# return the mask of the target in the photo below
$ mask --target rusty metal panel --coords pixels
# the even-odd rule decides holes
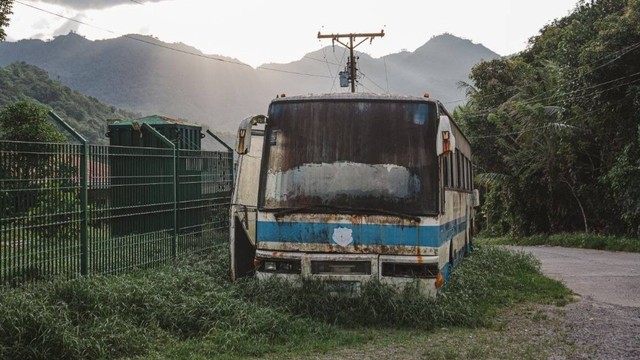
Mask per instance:
[[[266,210],[293,208],[305,206],[326,205],[343,207],[346,212],[366,212],[374,209],[424,215],[438,214],[438,164],[435,146],[437,113],[435,104],[428,101],[409,101],[362,99],[331,100],[313,99],[301,101],[275,102],[271,106],[266,130],[263,165],[267,168],[262,173],[259,206]]]

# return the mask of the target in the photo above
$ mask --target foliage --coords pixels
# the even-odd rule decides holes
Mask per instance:
[[[297,286],[289,283],[273,281],[259,282],[252,278],[231,284],[227,279],[228,253],[221,251],[216,254],[188,260],[176,266],[113,277],[93,277],[64,282],[42,283],[30,287],[0,290],[0,302],[4,305],[0,317],[0,358],[103,358],[134,357],[147,354],[152,358],[208,358],[234,355],[258,357],[272,351],[306,351],[364,341],[363,335],[345,329],[361,326],[384,326],[427,329],[446,326],[477,326],[489,323],[497,309],[522,301],[534,301],[564,304],[568,291],[561,283],[543,277],[539,271],[539,265],[532,256],[491,247],[479,247],[476,252],[457,268],[437,299],[427,299],[409,287],[404,293],[378,283],[367,284],[360,295],[353,297],[337,297],[329,294],[320,283],[312,282]]]
[[[579,3],[573,13],[543,28],[538,36],[531,39],[529,48],[518,55],[479,64],[471,72],[472,85],[468,85],[469,103],[456,111],[457,119],[469,136],[474,148],[474,158],[486,199],[483,207],[490,233],[523,235],[564,231],[596,231],[606,233],[640,235],[640,178],[638,172],[640,139],[637,132],[640,121],[640,31],[640,2],[631,0],[598,0]],[[500,177],[488,176],[483,174],[500,174]]]
[[[28,210],[28,221],[32,226],[33,232],[40,236],[40,239],[46,239],[50,241],[54,241],[60,239],[78,239],[81,229],[81,225],[79,219],[79,215],[81,211],[80,200],[78,192],[69,181],[69,179],[48,181],[42,185],[40,193],[37,197],[37,202]]]
[[[533,256],[492,247],[480,247],[453,272],[453,275],[435,299],[421,296],[415,287],[409,286],[400,291],[376,282],[365,284],[359,296],[338,298],[329,295],[325,284],[321,282],[306,282],[302,286],[280,281],[258,281],[254,279],[245,279],[237,289],[243,297],[253,302],[326,322],[350,327],[359,326],[386,326],[431,329],[446,326],[482,326],[490,323],[496,309],[523,301],[563,302],[568,293],[562,285],[541,275],[539,269],[539,263]]]
[[[293,347],[304,345],[312,348],[314,343],[333,341],[338,344],[352,343],[355,338],[344,331],[331,325],[296,317],[288,313],[249,303],[233,296],[226,274],[228,253],[220,253],[215,257],[198,258],[175,266],[120,276],[87,278],[70,281],[43,283],[30,287],[0,290],[0,303],[4,304],[0,316],[0,358],[39,358],[92,359],[134,357],[156,351],[177,351],[185,347],[197,347],[199,353],[208,358],[225,354],[260,355],[284,344]]]
[[[11,0],[0,0],[0,41],[4,40],[6,36],[6,33],[4,29],[9,23],[9,17],[12,13],[11,9],[13,1]]]
[[[68,185],[60,180],[43,181],[46,179],[70,179],[76,168],[57,160],[51,149],[60,145],[51,143],[62,143],[67,140],[55,127],[49,119],[46,107],[30,101],[21,101],[7,106],[0,110],[0,139],[14,141],[2,144],[3,155],[0,167],[3,183],[3,190],[0,194],[0,214],[4,218],[11,218],[28,212],[31,219],[30,224],[39,231],[45,228],[37,226],[50,214],[55,214],[55,221],[63,221],[59,224],[54,224],[48,227],[54,232],[62,231],[64,234],[69,229],[67,208],[57,208],[69,202],[59,200],[75,199],[76,195],[69,192]],[[69,194],[60,198],[61,193]],[[44,237],[51,234],[47,231]],[[55,194],[55,199],[49,194]],[[51,211],[45,213],[45,209]]]
[[[637,239],[609,236],[600,234],[588,233],[560,233],[549,235],[535,235],[527,237],[516,237],[514,236],[478,238],[477,241],[483,244],[500,245],[534,246],[541,245],[557,246],[575,248],[592,249],[614,251],[640,252],[640,243]]]
[[[85,96],[63,85],[58,81],[51,80],[45,71],[34,66],[23,63],[15,63],[0,69],[0,88],[4,89],[0,93],[0,106],[8,105],[20,101],[38,102],[52,109],[91,143],[106,143],[106,120],[115,119],[132,118],[136,115],[102,103],[95,98]]]
[[[31,101],[21,101],[16,103],[6,106],[0,110],[0,138],[5,140],[29,142],[64,142],[65,138],[55,127],[48,117],[46,108],[38,104]]]

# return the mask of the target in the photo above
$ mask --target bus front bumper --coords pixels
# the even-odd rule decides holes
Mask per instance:
[[[442,266],[439,262],[439,256],[416,256],[365,254],[308,253],[294,252],[280,252],[256,250],[256,276],[261,279],[276,277],[296,282],[304,280],[319,280],[325,282],[330,291],[338,293],[348,293],[359,292],[363,284],[373,279],[400,289],[410,286],[415,286],[425,295],[434,296],[443,282]]]

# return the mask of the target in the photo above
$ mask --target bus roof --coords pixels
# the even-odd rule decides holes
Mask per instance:
[[[360,100],[385,101],[397,101],[420,102],[429,102],[442,107],[450,118],[452,123],[458,130],[466,142],[469,143],[467,136],[463,133],[451,115],[438,100],[429,97],[411,96],[391,94],[361,93],[334,93],[330,94],[318,94],[298,95],[289,97],[287,96],[279,96],[270,103],[298,102],[326,100],[330,100],[347,101],[351,100],[355,101]]]
[[[316,94],[300,95],[288,97],[289,96],[282,97],[282,96],[272,100],[272,102],[287,102],[323,100],[371,100],[394,101],[410,101],[429,102],[438,103],[435,99],[425,97],[388,94],[362,93],[335,93],[331,94]]]

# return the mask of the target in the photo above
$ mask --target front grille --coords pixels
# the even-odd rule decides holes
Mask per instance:
[[[329,274],[352,275],[371,275],[371,261],[311,261],[311,270],[312,274]]]
[[[395,277],[424,278],[436,278],[439,271],[437,264],[421,264],[393,263],[386,262],[382,264],[382,276]]]

